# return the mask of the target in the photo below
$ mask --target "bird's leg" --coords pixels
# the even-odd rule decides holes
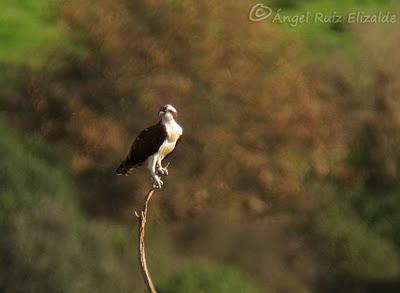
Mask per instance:
[[[161,176],[167,176],[168,174],[168,169],[167,169],[169,165],[169,163],[164,167],[162,167],[161,161],[159,161],[156,163],[157,169],[157,174]]]
[[[160,176],[156,170],[157,164],[157,158],[156,156],[152,156],[149,162],[149,168],[151,172],[151,176],[153,183],[153,188],[159,189],[162,187],[163,183]]]

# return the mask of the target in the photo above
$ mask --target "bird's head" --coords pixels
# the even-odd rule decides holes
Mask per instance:
[[[167,104],[160,108],[159,112],[159,116],[165,120],[176,119],[178,114],[177,110],[172,105],[168,104]]]

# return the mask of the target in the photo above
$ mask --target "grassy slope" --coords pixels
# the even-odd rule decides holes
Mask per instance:
[[[398,7],[398,2],[393,0],[385,0],[381,1],[377,0],[341,0],[337,1],[327,0],[303,0],[299,1],[283,0],[275,0],[270,5],[274,7],[274,14],[280,7],[282,15],[294,16],[297,15],[302,15],[309,11],[311,16],[309,24],[300,24],[294,27],[287,24],[281,25],[305,42],[313,52],[313,58],[320,56],[324,58],[330,53],[332,49],[339,49],[346,53],[351,54],[357,53],[357,45],[354,41],[351,34],[346,28],[346,23],[340,25],[325,23],[315,23],[311,18],[317,13],[322,13],[325,15],[338,15],[345,16],[352,12],[360,11],[369,14],[375,14],[379,12],[395,12]],[[268,0],[267,4],[272,2]]]
[[[0,59],[1,63],[20,64],[38,66],[43,62],[47,52],[55,43],[61,40],[61,36],[57,26],[54,11],[50,6],[47,0],[39,0],[35,1],[25,0],[3,0],[0,4],[1,17],[0,18],[0,42],[3,46],[0,46]]]
[[[18,89],[19,83],[23,81],[22,75],[26,74],[27,71],[51,71],[58,70],[62,63],[58,55],[64,53],[79,57],[86,53],[86,49],[85,44],[76,43],[76,38],[82,39],[81,32],[71,32],[61,29],[59,13],[63,4],[63,0],[4,0],[0,2],[0,100],[8,96],[12,96]]]

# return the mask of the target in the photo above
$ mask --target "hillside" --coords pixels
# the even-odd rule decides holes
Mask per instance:
[[[157,109],[166,102],[175,104],[179,112],[179,121],[184,127],[184,140],[172,158],[165,186],[154,199],[150,217],[148,246],[149,264],[160,292],[397,292],[400,260],[399,175],[399,70],[397,54],[399,43],[399,24],[387,25],[362,24],[340,27],[309,23],[295,28],[266,21],[254,23],[248,20],[248,12],[254,3],[247,1],[150,1],[100,0],[94,5],[88,1],[23,1],[0,3],[6,17],[0,19],[0,39],[7,45],[0,48],[0,159],[4,167],[0,175],[0,222],[7,234],[0,242],[1,267],[0,292],[141,292],[143,286],[136,266],[133,211],[139,208],[150,183],[146,170],[140,169],[131,177],[116,177],[114,172],[136,134],[145,127],[157,121]],[[308,10],[345,13],[358,9],[372,13],[383,10],[398,11],[395,1],[336,1],[282,1],[271,1],[271,7],[295,15]]]

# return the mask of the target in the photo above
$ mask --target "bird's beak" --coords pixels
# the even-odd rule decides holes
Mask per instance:
[[[160,110],[159,112],[159,116],[161,116],[165,114],[165,111],[164,110]]]

